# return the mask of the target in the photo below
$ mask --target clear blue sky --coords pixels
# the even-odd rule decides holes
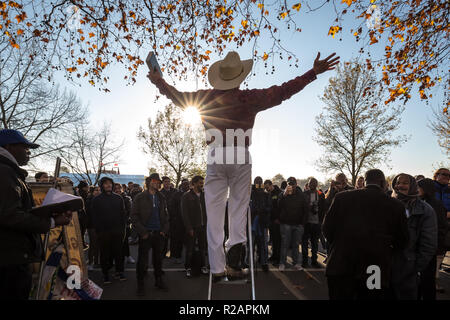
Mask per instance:
[[[322,181],[329,177],[318,171],[314,164],[321,154],[322,150],[312,139],[314,132],[315,117],[321,112],[323,105],[319,98],[327,84],[328,78],[335,73],[331,71],[320,75],[316,80],[283,104],[258,114],[255,122],[252,151],[253,161],[253,176],[259,175],[266,179],[280,173],[286,177],[293,176],[300,178],[315,176]],[[94,127],[100,127],[103,121],[111,122],[117,140],[125,139],[126,143],[121,161],[119,163],[121,173],[132,174],[148,174],[148,169],[151,165],[151,158],[142,152],[142,147],[136,137],[139,126],[146,126],[148,117],[154,117],[157,111],[162,109],[167,101],[164,97],[154,102],[157,90],[146,77],[148,70],[144,64],[139,70],[136,85],[126,87],[122,66],[113,66],[108,70],[111,77],[109,84],[110,93],[104,93],[84,82],[81,87],[75,87],[63,80],[61,84],[75,90],[84,103],[89,104],[90,118]],[[299,68],[289,68],[285,61],[277,61],[275,75],[265,75],[266,71],[261,63],[255,66],[256,77],[252,76],[248,79],[249,88],[262,88],[287,81],[309,70],[318,51],[324,57],[333,52],[337,52],[342,61],[349,60],[358,56],[359,45],[349,33],[348,29],[343,32],[343,40],[339,42],[339,36],[333,37],[326,35],[334,17],[331,10],[320,10],[319,12],[300,15],[297,20],[302,32],[294,34],[283,31],[284,44],[301,58]],[[400,147],[393,149],[390,156],[391,162],[379,166],[387,175],[402,172],[431,176],[434,167],[440,162],[449,163],[448,159],[438,146],[436,139],[426,124],[431,117],[431,107],[438,107],[439,100],[432,100],[429,106],[413,95],[413,99],[407,105],[402,117],[402,123],[397,133],[410,136],[409,141]],[[192,76],[190,81],[175,82],[180,90],[196,90],[195,80]],[[238,51],[243,59],[251,58],[251,48],[240,48]],[[370,48],[375,52],[385,46],[381,42],[378,47]],[[199,80],[199,89],[205,86]]]

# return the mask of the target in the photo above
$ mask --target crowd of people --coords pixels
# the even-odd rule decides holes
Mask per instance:
[[[351,186],[343,172],[337,175],[327,190],[320,189],[317,179],[311,177],[302,190],[295,177],[290,177],[279,186],[258,176],[254,179],[250,196],[251,232],[254,248],[247,248],[246,257],[231,257],[227,264],[247,268],[249,251],[256,252],[256,263],[267,273],[270,263],[280,271],[290,267],[299,270],[310,267],[320,268],[324,265],[318,261],[319,241],[326,257],[324,261],[330,299],[436,299],[437,282],[442,262],[450,245],[450,235],[447,231],[450,208],[450,169],[440,167],[431,179],[403,173],[396,175],[389,187],[382,171],[377,169],[369,170]],[[136,263],[137,295],[145,295],[145,282],[151,248],[155,286],[162,290],[168,290],[164,279],[163,260],[170,257],[177,264],[184,263],[187,278],[209,273],[207,237],[207,215],[203,188],[205,179],[200,176],[182,180],[177,190],[168,178],[154,173],[145,179],[145,188],[131,182],[127,185],[118,184],[108,177],[103,177],[97,186],[90,186],[82,180],[73,191],[84,199],[85,207],[78,214],[81,232],[88,248],[88,263],[91,269],[97,265],[102,269],[104,284],[110,283],[110,269],[115,268],[114,278],[125,282],[124,263]],[[0,298],[28,299],[31,287],[31,263],[43,261],[41,236],[56,226],[68,224],[72,218],[71,212],[56,213],[51,216],[36,216],[30,211],[34,206],[32,192],[25,180],[27,172],[21,168],[29,162],[30,150],[39,146],[28,141],[19,131],[3,129],[0,133],[0,250],[2,254],[0,261]],[[130,255],[130,245],[138,245],[137,262]],[[370,270],[380,270],[380,278],[374,281]],[[43,172],[35,176],[37,181],[49,180]],[[289,250],[292,261],[288,261]]]
[[[319,242],[325,257],[330,299],[376,298],[381,299],[436,299],[436,290],[442,290],[435,282],[450,241],[447,233],[450,208],[449,169],[439,168],[432,179],[421,176],[414,177],[404,173],[397,175],[389,187],[381,170],[370,170],[352,186],[343,172],[337,175],[327,190],[320,189],[317,179],[311,177],[302,190],[295,177],[290,177],[279,186],[258,176],[253,181],[250,200],[251,226],[256,265],[268,273],[270,264],[282,272],[287,268],[324,268],[318,260]],[[104,284],[110,283],[108,271],[115,263],[115,278],[125,281],[124,262],[136,263],[130,255],[129,245],[138,244],[137,274],[139,295],[145,295],[144,281],[148,266],[148,253],[152,248],[152,260],[156,287],[165,290],[167,286],[163,280],[162,260],[169,257],[176,264],[184,263],[187,278],[208,272],[206,225],[207,219],[203,188],[204,178],[200,176],[182,180],[179,189],[175,188],[168,177],[161,178],[156,173],[145,179],[145,189],[139,188],[131,182],[127,185],[114,184],[111,178],[102,178],[98,187],[89,187],[83,180],[78,186],[78,193],[86,200],[86,229],[89,236],[89,266],[100,264],[104,275]],[[367,286],[367,266],[376,265],[381,269],[380,290],[369,290]],[[243,258],[241,268],[249,268],[249,247]],[[84,215],[80,213],[80,224]]]

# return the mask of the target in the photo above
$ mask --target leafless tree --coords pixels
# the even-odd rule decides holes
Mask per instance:
[[[436,137],[437,137],[439,145],[446,154],[450,157],[450,114],[447,108],[443,112],[440,108],[438,109],[433,109],[433,119],[429,122],[429,126]]]
[[[0,35],[0,129],[14,129],[20,131],[30,140],[42,146],[32,154],[33,158],[45,155],[49,156],[62,149],[67,148],[70,144],[68,129],[74,124],[86,121],[87,115],[86,107],[83,107],[81,102],[77,97],[75,93],[60,89],[58,85],[51,86],[47,79],[52,75],[45,58],[36,54],[36,49],[38,45],[36,40],[24,41],[18,49],[11,47],[5,35]]]
[[[144,145],[144,152],[151,155],[153,161],[152,166],[157,168],[159,172],[169,177],[178,186],[182,178],[186,175],[190,175],[205,172],[206,166],[206,145],[204,132],[199,125],[191,125],[185,124],[182,120],[182,115],[180,110],[171,103],[162,111],[158,113],[155,120],[148,119],[148,128],[145,130],[141,127],[138,133],[138,138]]]
[[[104,168],[120,161],[120,153],[125,142],[118,143],[115,141],[111,131],[111,126],[105,123],[100,130],[96,131],[90,130],[88,125],[84,124],[73,129],[72,147],[60,151],[60,156],[64,165],[66,166],[82,180],[86,180],[91,185],[97,185],[101,175],[104,171]],[[90,174],[94,174],[93,178]]]
[[[407,141],[407,136],[393,136],[393,132],[399,127],[404,107],[386,107],[383,102],[383,92],[381,91],[373,70],[369,70],[357,61],[340,64],[336,71],[337,75],[329,79],[329,84],[325,89],[324,94],[321,99],[325,104],[324,110],[316,119],[316,134],[314,138],[324,150],[324,154],[317,164],[318,168],[325,172],[348,172],[352,178],[352,184],[355,184],[357,178],[363,169],[375,167],[380,164],[388,161],[390,149]]]

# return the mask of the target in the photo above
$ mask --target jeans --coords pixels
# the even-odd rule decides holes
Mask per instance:
[[[114,260],[116,272],[124,272],[124,265],[123,246],[124,236],[125,236],[123,232],[97,232],[97,234],[100,252],[100,261],[103,275],[107,275],[109,270],[112,266],[112,261]]]
[[[305,226],[304,232],[302,240],[302,252],[303,262],[307,263],[308,259],[308,241],[312,242],[311,243],[311,250],[312,254],[311,258],[311,262],[317,262],[318,243],[320,235],[321,230],[319,224],[307,223]]]
[[[299,245],[303,235],[304,229],[303,225],[294,225],[280,224],[281,238],[281,245],[280,260],[280,264],[286,265],[287,257],[287,251],[292,243],[292,259],[294,265],[298,263],[299,249]]]
[[[189,270],[192,266],[192,258],[196,240],[197,242],[201,258],[201,267],[205,267],[205,256],[207,248],[206,235],[206,226],[202,226],[193,229],[195,235],[192,237],[189,235],[186,236],[186,241],[185,264],[185,268]]]
[[[160,235],[159,231],[150,231],[148,239],[139,238],[137,266],[136,264],[137,279],[138,283],[142,284],[144,280],[145,274],[147,270],[149,257],[149,252],[152,248],[152,260],[154,272],[155,279],[161,277],[162,273],[162,254],[164,243],[164,237]]]

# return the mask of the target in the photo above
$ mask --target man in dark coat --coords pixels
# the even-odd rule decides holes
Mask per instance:
[[[163,187],[160,191],[164,196],[166,200],[169,217],[169,221],[171,228],[168,234],[166,234],[164,241],[164,247],[162,253],[164,259],[170,249],[170,258],[175,257],[171,255],[174,250],[174,244],[176,244],[179,240],[180,235],[176,234],[172,234],[172,222],[175,218],[175,213],[172,207],[172,201],[174,196],[178,191],[172,186],[170,178],[166,176],[162,176],[162,183]]]
[[[408,239],[408,226],[404,207],[400,201],[388,197],[385,193],[386,185],[385,176],[381,170],[374,169],[368,171],[365,176],[366,185],[364,189],[346,191],[336,194],[329,210],[325,216],[322,228],[323,233],[330,245],[326,271],[330,299],[385,299],[390,282],[393,252],[398,252],[406,247]],[[368,277],[372,275],[369,266],[377,266],[380,274],[374,276],[380,276],[379,281],[375,281],[376,289],[369,290]]]
[[[208,274],[205,261],[205,256],[207,248],[206,235],[206,230],[207,220],[205,198],[203,190],[204,178],[200,176],[195,176],[192,180],[193,189],[183,194],[181,202],[182,208],[181,212],[186,232],[186,253],[185,264],[187,277],[191,277],[192,259],[195,244],[197,243],[201,259],[200,263],[201,273]]]
[[[53,226],[69,224],[72,217],[70,212],[52,217],[36,216],[30,212],[34,204],[32,192],[25,180],[29,173],[19,167],[28,164],[30,157],[30,150],[40,146],[30,142],[19,132],[15,130],[5,129],[0,131],[0,254],[0,299],[24,300],[29,298],[32,282],[31,263],[40,262],[45,258],[40,234],[46,234]]]
[[[172,212],[172,215],[170,219],[170,224],[171,234],[170,245],[171,257],[175,258],[175,263],[178,264],[182,263],[182,253],[184,241],[185,240],[184,236],[186,233],[181,212],[181,201],[183,194],[190,190],[189,185],[189,180],[183,178],[179,189],[174,195],[171,201],[169,213]]]
[[[92,223],[98,238],[100,253],[101,266],[104,278],[104,284],[111,283],[108,273],[110,268],[112,267],[111,263],[114,258],[116,274],[113,276],[121,281],[127,280],[124,274],[124,268],[123,243],[125,236],[126,222],[127,220],[124,201],[121,196],[113,192],[114,181],[108,177],[102,177],[99,184],[102,193],[92,200]]]
[[[137,294],[141,296],[145,295],[144,278],[146,273],[149,249],[152,249],[152,260],[154,269],[155,285],[158,289],[166,290],[167,288],[162,279],[163,270],[162,269],[162,252],[164,245],[164,241],[165,235],[170,231],[169,218],[166,200],[163,194],[159,191],[161,184],[161,180],[158,173],[152,173],[145,181],[147,190],[137,195],[133,201],[131,215],[132,222],[139,236],[138,258],[137,265]]]
[[[279,214],[278,203],[279,197],[282,191],[277,185],[273,185],[272,180],[265,180],[264,185],[265,189],[270,195],[272,203],[270,217],[270,223],[269,227],[270,239],[272,246],[272,255],[268,260],[278,267],[280,257],[281,238],[280,227]]]

